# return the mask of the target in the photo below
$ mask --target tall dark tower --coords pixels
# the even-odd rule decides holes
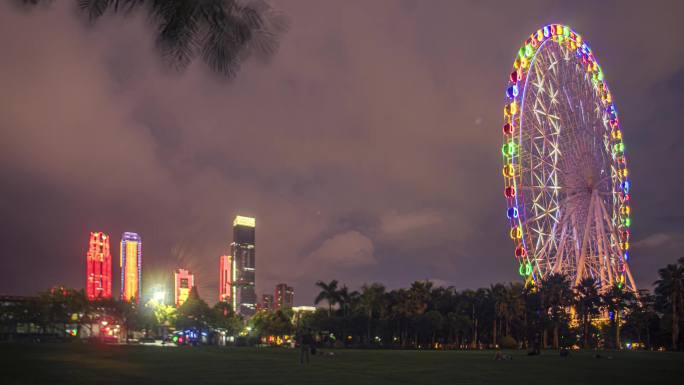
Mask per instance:
[[[233,242],[231,245],[232,269],[232,283],[231,287],[232,291],[231,300],[233,308],[235,312],[244,316],[249,317],[255,313],[257,300],[255,288],[255,219],[237,215],[234,221],[233,228]]]

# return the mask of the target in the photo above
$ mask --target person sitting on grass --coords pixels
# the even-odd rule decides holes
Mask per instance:
[[[497,350],[495,354],[494,360],[498,361],[503,360],[512,360],[512,356],[509,355],[504,353],[499,350]]]

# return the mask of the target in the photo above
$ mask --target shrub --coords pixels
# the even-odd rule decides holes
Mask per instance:
[[[516,340],[513,337],[509,336],[505,336],[501,338],[500,343],[501,348],[506,349],[517,349],[518,345]]]

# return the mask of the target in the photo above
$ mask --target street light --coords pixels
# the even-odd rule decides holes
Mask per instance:
[[[153,299],[157,302],[161,304],[164,304],[165,296],[165,292],[163,291],[156,291],[153,295]]]

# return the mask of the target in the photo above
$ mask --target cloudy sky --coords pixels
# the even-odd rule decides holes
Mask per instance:
[[[647,288],[656,278],[658,268],[684,255],[683,165],[684,37],[679,26],[683,2],[573,1],[310,1],[275,2],[291,23],[277,54],[267,61],[248,61],[235,80],[228,81],[210,73],[200,61],[179,74],[162,63],[144,18],[109,16],[90,26],[69,0],[25,12],[0,1],[0,294],[31,294],[58,284],[83,288],[88,232],[105,231],[117,239],[123,231],[137,231],[143,238],[144,291],[159,283],[169,285],[172,269],[184,266],[195,272],[201,295],[212,302],[217,299],[218,257],[229,249],[233,216],[239,214],[257,217],[257,292],[270,293],[276,283],[287,282],[296,288],[296,304],[312,304],[315,280],[336,278],[353,287],[377,280],[393,288],[424,278],[462,289],[518,279],[505,213],[500,151],[503,91],[517,48],[532,31],[552,21],[571,25],[588,40],[603,67],[621,115],[633,184],[633,235],[632,270],[638,285]],[[115,289],[118,293],[118,245],[113,245]]]

